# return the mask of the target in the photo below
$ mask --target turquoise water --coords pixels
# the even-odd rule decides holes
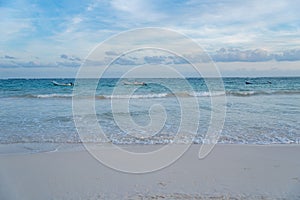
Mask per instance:
[[[192,88],[187,87],[181,79],[148,79],[126,80],[127,81],[141,81],[146,82],[147,86],[125,85],[121,83],[125,80],[113,79],[101,79],[95,92],[96,111],[98,122],[107,136],[107,140],[100,140],[94,136],[94,129],[86,133],[86,139],[90,142],[105,142],[110,141],[117,144],[162,144],[171,142],[180,124],[180,118],[181,112],[177,97],[190,98],[197,97],[201,114],[198,131],[193,143],[202,143],[209,123],[211,107],[211,96],[217,97],[226,95],[227,101],[226,105],[227,110],[225,124],[218,142],[223,143],[254,144],[294,144],[300,142],[300,78],[224,78],[225,91],[217,91],[209,92],[203,79],[191,78],[187,79]],[[74,123],[72,109],[73,86],[53,86],[52,81],[63,83],[76,82],[72,79],[9,79],[0,81],[0,144],[24,144],[29,143],[42,144],[81,143]],[[132,119],[138,124],[143,126],[149,123],[149,108],[154,104],[161,104],[166,110],[167,118],[164,126],[160,132],[152,137],[145,139],[137,138],[127,134],[118,127],[114,120],[115,115],[122,115],[122,113],[113,113],[111,107],[111,98],[129,99],[129,109]],[[87,92],[89,95],[90,85],[96,81],[87,79],[80,82]],[[117,85],[119,89],[118,94],[112,94]],[[131,96],[128,92],[134,87],[135,91]],[[83,93],[84,98],[94,98],[91,96],[87,96]],[[173,87],[166,88],[166,82]],[[252,84],[244,84],[247,80]],[[213,82],[214,78],[209,80]]]

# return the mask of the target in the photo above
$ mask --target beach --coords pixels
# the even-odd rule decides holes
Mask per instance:
[[[218,144],[206,158],[199,160],[198,155],[200,145],[194,144],[186,153],[170,166],[155,172],[140,174],[123,173],[112,169],[100,163],[86,151],[82,149],[30,154],[1,154],[0,159],[0,199],[98,199],[300,199],[300,172],[299,145],[250,145],[228,144]],[[141,151],[151,147],[151,145],[133,145],[129,147]],[[103,151],[110,153],[110,149],[103,147]]]

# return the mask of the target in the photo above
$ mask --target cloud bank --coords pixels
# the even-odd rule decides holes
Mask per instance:
[[[154,55],[148,54],[130,55],[130,54],[117,57],[118,52],[110,51],[106,52],[107,57],[116,58],[116,59],[112,64],[116,65],[137,66],[135,65],[153,64],[176,65],[181,65],[190,63],[204,63],[213,61],[214,62],[241,62],[239,63],[248,62],[264,62],[268,61],[287,62],[293,62],[300,61],[300,49],[294,49],[281,52],[270,52],[264,49],[244,50],[229,48],[230,49],[222,48],[216,51],[201,55],[184,55],[181,57],[174,55],[166,55],[164,51],[161,54],[157,53]],[[84,60],[80,58],[73,55],[61,54],[58,58],[54,58],[55,62],[44,63],[37,58],[34,60],[26,61],[26,58],[18,58],[13,56],[5,55],[0,58],[0,68],[33,68],[46,67],[50,68],[59,67],[69,67],[78,68],[83,62],[87,65],[92,66],[102,66],[106,64],[106,60]]]

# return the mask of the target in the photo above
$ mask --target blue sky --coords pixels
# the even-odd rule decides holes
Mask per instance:
[[[20,0],[12,1],[0,0],[0,20],[1,24],[0,37],[0,78],[15,77],[74,77],[82,61],[95,46],[106,39],[120,32],[136,28],[151,27],[160,27],[173,29],[186,35],[194,40],[207,51],[220,68],[223,75],[230,76],[266,76],[293,75],[300,76],[300,14],[299,9],[300,1],[296,0],[277,1],[273,0],[254,0],[250,1],[228,0],[189,0],[185,1],[159,0],[155,1],[141,0],[118,0],[108,1],[104,0],[80,1],[69,0],[65,1],[32,1]],[[133,64],[130,60],[126,60],[119,65]]]

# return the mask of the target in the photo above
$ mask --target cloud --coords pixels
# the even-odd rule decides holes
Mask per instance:
[[[217,51],[211,55],[212,59],[217,62],[259,62],[275,60],[276,61],[300,61],[300,49],[296,49],[288,50],[281,52],[270,52],[266,50],[260,49],[249,50],[229,49],[221,48],[221,49]]]
[[[32,41],[40,40],[43,44],[52,46],[56,49],[67,49],[75,51],[77,56],[84,57],[87,51],[100,42],[115,33],[133,28],[138,28],[147,26],[166,27],[185,33],[204,47],[214,51],[222,47],[229,48],[264,48],[274,50],[282,49],[298,48],[300,44],[299,14],[296,1],[276,1],[266,0],[263,4],[258,0],[241,2],[237,0],[221,1],[198,1],[194,0],[186,1],[159,1],[154,3],[150,1],[129,0],[125,1],[119,0],[105,1],[93,0],[87,3],[81,2],[71,6],[68,2],[54,3],[38,3],[34,4],[18,2],[2,8],[1,22],[6,29],[1,30],[3,41],[8,41],[7,38],[24,40],[18,43],[20,52],[25,47],[30,50]],[[28,41],[26,45],[22,46],[24,41]],[[19,33],[11,35],[11,31]]]
[[[71,67],[76,68],[80,66],[81,64],[81,59],[78,57],[72,55],[70,56],[66,54],[61,54],[60,57],[61,60],[55,62],[55,66],[58,67]]]
[[[127,18],[128,22],[132,20],[139,21],[149,22],[150,21],[155,22],[165,17],[165,15],[154,8],[155,3],[146,0],[142,1],[138,0],[129,0],[125,1],[121,0],[112,0],[111,3],[112,8],[114,8],[117,12],[115,13],[119,16],[122,16],[122,18]]]
[[[60,58],[71,61],[80,61],[82,60],[78,57],[74,56],[69,56],[65,54],[62,54],[61,53]]]
[[[27,18],[15,17],[16,16],[20,16],[20,10],[19,10],[15,8],[9,8],[2,6],[0,6],[0,18],[1,26],[3,27],[0,31],[1,35],[0,40],[0,42],[8,43],[9,41],[14,40],[21,37],[27,37],[34,29],[33,25],[31,20],[25,19]]]
[[[46,64],[41,64],[35,61],[16,61],[12,60],[9,62],[1,62],[0,64],[0,68],[31,68],[48,67],[52,67],[54,66],[49,66]]]
[[[16,57],[5,55],[4,58],[7,59],[16,59]]]
[[[72,19],[72,24],[77,24],[83,21],[84,20],[80,17],[77,16]]]
[[[63,54],[59,56],[61,57],[60,58],[64,59],[68,59],[68,56],[64,54]]]
[[[245,62],[258,62],[271,60],[273,59],[273,55],[268,52],[268,51],[260,49],[250,50],[245,50],[233,49],[229,49],[221,48],[220,50],[216,51],[216,53],[212,55],[213,60],[219,62],[236,62],[240,61]]]
[[[85,60],[84,65],[89,66],[103,66],[105,63],[102,61],[89,60]]]
[[[123,65],[137,65],[140,63],[138,63],[134,60],[133,59],[123,58],[121,57],[117,59],[114,63],[114,64]]]
[[[76,62],[72,61],[71,62],[65,61],[57,61],[56,63],[56,67],[67,67],[78,68],[81,64],[80,62]]]
[[[145,63],[152,64],[160,64],[165,62],[166,61],[166,57],[162,56],[145,56],[144,59]]]
[[[144,59],[145,63],[143,64],[166,64],[164,65],[173,64],[186,64],[189,62],[183,58],[182,58],[178,56],[145,56]]]
[[[111,51],[106,51],[105,54],[109,56],[114,56],[119,55],[117,52]]]
[[[195,63],[205,63],[213,61],[216,62],[253,62],[278,61],[300,61],[300,49],[296,49],[280,52],[271,52],[264,49],[253,49],[243,50],[235,48],[222,48],[214,52],[199,54],[193,54],[183,55],[183,57],[176,56],[170,55],[166,55],[164,51],[160,54],[156,52],[154,56],[150,54],[154,52],[149,52],[145,51],[143,55],[142,50],[138,53],[133,53],[133,55],[124,55],[118,58],[114,62],[114,64],[123,65],[132,65],[155,64],[163,64],[167,65],[176,64],[174,65],[187,64],[188,62]],[[116,54],[114,51],[106,54],[109,55],[115,56]]]
[[[288,50],[281,53],[275,55],[275,59],[278,61],[299,61],[300,59],[300,49],[294,49],[292,50]]]
[[[54,68],[69,67],[76,68],[80,66],[82,61],[78,58],[74,57],[69,57],[66,55],[62,54],[61,56],[62,60],[58,60],[50,62],[41,61],[39,58],[35,57],[34,59],[27,61],[27,59],[25,58],[20,58],[16,59],[16,57],[12,56],[3,56],[0,60],[0,68],[7,68],[5,69],[14,68]]]
[[[287,50],[280,52],[273,52],[262,49],[253,49],[243,50],[235,48],[221,48],[219,50],[205,54],[195,54],[183,55],[183,57],[173,55],[169,55],[164,52],[155,51],[151,52],[147,51],[137,51],[130,54],[126,54],[119,57],[112,63],[112,65],[123,66],[132,66],[149,64],[154,65],[158,64],[169,65],[184,65],[190,63],[206,63],[212,61],[222,63],[248,63],[272,61],[283,62],[291,62],[300,61],[300,49]],[[119,54],[113,51],[106,52],[107,57],[102,60],[96,60],[88,59],[83,61],[82,59],[73,55],[61,54],[58,59],[55,59],[50,62],[44,62],[36,57],[34,60],[26,61],[26,58],[16,58],[15,56],[7,55],[0,57],[0,68],[39,68],[47,67],[53,68],[68,67],[77,68],[83,63],[88,66],[94,66],[96,67],[108,65],[115,56]]]

